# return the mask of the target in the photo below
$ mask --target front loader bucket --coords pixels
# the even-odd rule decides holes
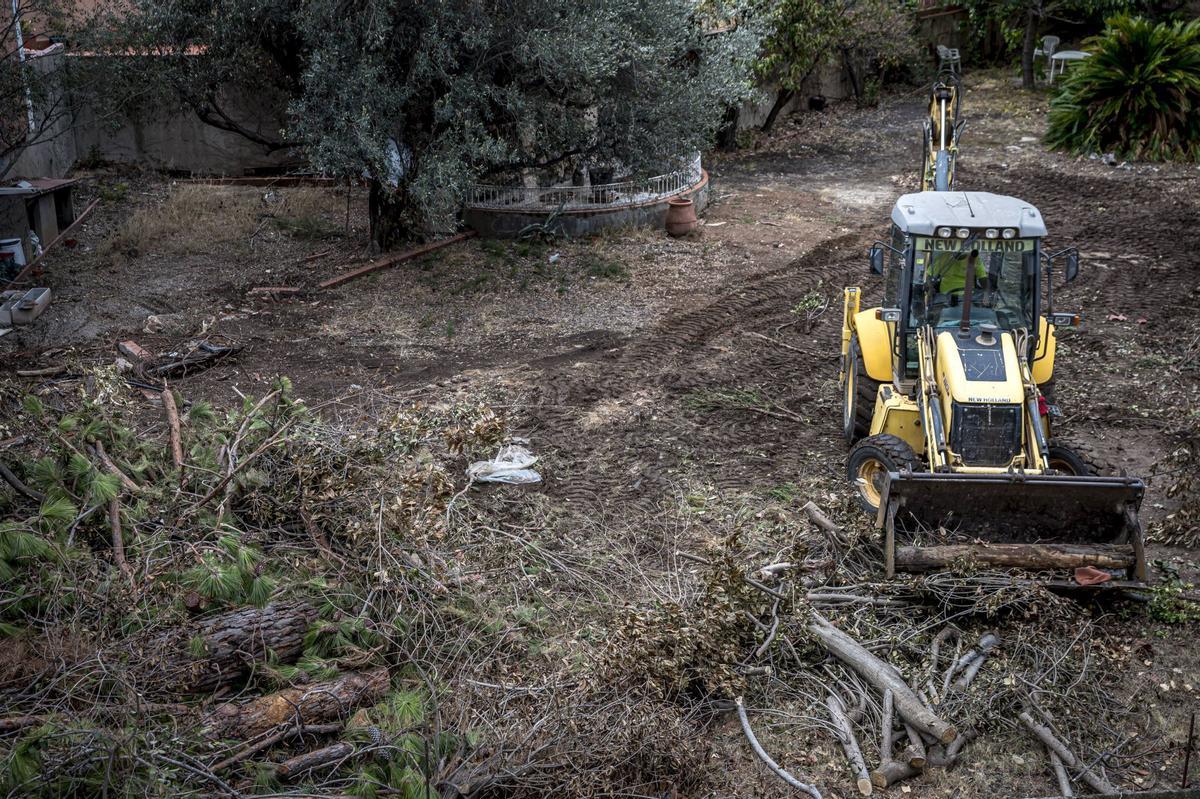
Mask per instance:
[[[883,489],[878,522],[886,530],[885,552],[889,577],[897,570],[927,571],[946,567],[950,561],[965,560],[984,565],[1050,569],[1090,565],[1106,569],[1126,569],[1134,580],[1145,580],[1145,562],[1138,514],[1145,486],[1136,478],[1093,476],[891,472]],[[967,539],[972,543],[924,548],[895,546],[896,531],[905,536],[940,531]]]

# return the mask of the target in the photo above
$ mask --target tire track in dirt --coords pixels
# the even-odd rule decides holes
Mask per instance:
[[[692,392],[753,386],[785,405],[798,398],[812,402],[818,382],[836,373],[837,310],[849,267],[862,265],[865,245],[875,233],[873,228],[827,240],[796,260],[736,284],[732,279],[721,296],[703,306],[675,312],[607,357],[543,371],[532,416],[539,447],[554,460],[557,473],[570,476],[561,482],[550,477],[544,488],[549,495],[598,512],[619,500],[619,513],[653,515],[676,486],[678,472],[699,464],[715,488],[736,490],[750,487],[778,466],[781,453],[796,447],[798,437],[826,439],[837,425],[831,420],[828,430],[744,410],[696,409],[686,405]],[[747,338],[743,333],[754,329],[772,335],[776,326],[797,320],[790,309],[819,286],[830,299],[830,309],[813,335],[793,334],[788,341],[799,353]],[[654,397],[647,407],[605,424],[589,424],[589,416],[606,403],[626,403],[638,395]]]

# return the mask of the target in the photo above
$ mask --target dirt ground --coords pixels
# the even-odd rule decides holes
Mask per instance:
[[[745,150],[708,158],[713,197],[698,237],[678,241],[648,230],[612,232],[593,240],[534,245],[472,241],[322,293],[311,286],[363,259],[365,208],[360,192],[328,189],[202,189],[170,224],[128,230],[128,220],[172,206],[182,189],[152,177],[95,173],[86,191],[104,199],[74,249],[51,256],[39,282],[55,290],[55,303],[36,325],[0,339],[4,372],[27,389],[48,378],[18,378],[11,371],[113,360],[115,341],[130,337],[155,353],[176,350],[197,337],[243,346],[237,358],[175,383],[187,400],[237,401],[236,393],[261,394],[274,375],[288,375],[301,396],[329,399],[361,385],[496,397],[537,455],[544,482],[535,489],[555,522],[540,533],[549,544],[611,562],[634,562],[652,585],[678,565],[672,554],[715,536],[771,501],[814,502],[845,519],[851,516],[837,382],[842,286],[862,285],[868,302],[878,300],[881,285],[867,271],[866,247],[886,234],[889,211],[898,194],[916,189],[923,93],[890,95],[877,110],[845,107],[793,117]],[[1174,446],[1171,418],[1200,411],[1196,309],[1200,296],[1200,173],[1194,165],[1113,165],[1046,152],[1040,143],[1048,97],[1019,92],[1003,74],[969,75],[960,187],[1016,195],[1040,207],[1051,231],[1048,247],[1079,246],[1082,276],[1058,293],[1058,308],[1081,310],[1087,323],[1061,340],[1055,389],[1071,436],[1089,438],[1112,467],[1147,478],[1144,518],[1151,531],[1175,506],[1165,493],[1174,476],[1160,467]],[[1157,706],[1160,749],[1143,754],[1144,787],[1178,782],[1181,734],[1200,687],[1200,667],[1187,641],[1193,629],[1113,616],[1108,634],[1142,648],[1116,695]],[[902,789],[914,796],[1048,795],[1055,786],[1037,746],[1017,736],[986,744],[951,772],[933,772]],[[853,787],[827,734],[763,721],[763,740],[780,763],[827,786],[826,796],[851,796]],[[783,787],[748,752],[734,715],[713,723],[712,768],[704,795],[783,795]],[[1154,545],[1151,558],[1194,575],[1196,553]],[[249,290],[267,286],[305,286],[300,296],[279,298]],[[193,229],[204,212],[232,221]],[[166,315],[166,326],[146,328],[149,315]]]

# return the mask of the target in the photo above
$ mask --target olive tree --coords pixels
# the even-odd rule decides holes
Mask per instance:
[[[450,224],[467,187],[474,181],[509,178],[523,170],[614,165],[632,173],[664,169],[680,156],[708,145],[728,104],[739,102],[751,92],[751,66],[759,41],[752,21],[737,8],[710,1],[699,6],[691,0],[591,0],[583,4],[548,0],[144,0],[127,0],[128,8],[94,31],[112,47],[153,50],[167,57],[120,60],[111,87],[136,88],[143,101],[148,81],[191,109],[205,122],[248,137],[268,149],[292,149],[323,174],[371,183],[372,242],[383,249],[403,237]],[[222,95],[231,85],[278,94],[287,113],[277,137],[245,129],[222,107]]]

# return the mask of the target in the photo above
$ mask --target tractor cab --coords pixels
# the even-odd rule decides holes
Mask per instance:
[[[1049,329],[1040,321],[1053,299],[1049,280],[1055,261],[1063,257],[1068,281],[1078,272],[1077,257],[1072,249],[1049,257],[1041,251],[1041,237],[1047,233],[1038,208],[1015,198],[980,192],[923,192],[901,196],[893,209],[891,243],[878,243],[871,251],[872,270],[886,276],[882,314],[904,334],[896,338],[896,377],[904,383],[915,379],[917,370],[916,331],[929,326],[936,332],[960,330],[1021,333],[1030,363],[1046,358]],[[1074,314],[1048,323],[1073,324]],[[1046,292],[1041,292],[1045,272]]]

